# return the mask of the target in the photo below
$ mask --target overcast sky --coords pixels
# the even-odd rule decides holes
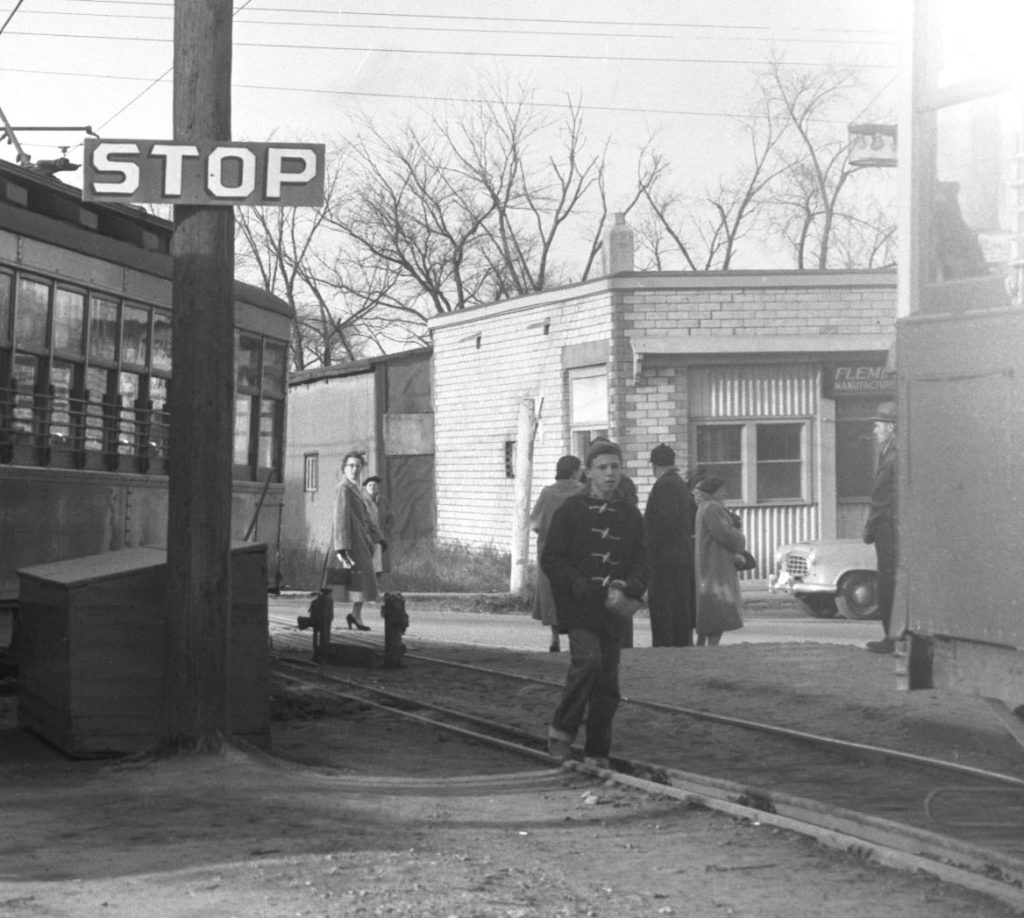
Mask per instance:
[[[483,0],[240,0],[235,4],[232,127],[234,140],[334,141],[354,129],[353,115],[359,108],[376,118],[399,117],[434,100],[477,98],[483,79],[507,79],[535,90],[536,103],[562,104],[567,94],[584,101],[588,137],[596,143],[611,140],[611,156],[627,161],[652,133],[681,161],[712,173],[728,154],[721,151],[733,128],[731,118],[747,111],[756,68],[773,50],[795,64],[858,64],[873,87],[893,86],[898,56],[894,0],[646,0],[639,2],[518,0],[514,3]],[[0,106],[12,126],[89,126],[105,138],[169,139],[171,135],[172,0],[21,0],[0,0]],[[33,159],[54,158],[65,144],[73,161],[83,133],[74,130],[52,133],[18,132],[19,140]],[[13,146],[1,145],[0,158],[15,159]]]

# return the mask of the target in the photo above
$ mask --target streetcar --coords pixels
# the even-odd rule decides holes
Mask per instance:
[[[168,502],[169,391],[171,384],[172,225],[136,207],[82,203],[81,191],[34,167],[0,161],[0,610],[16,608],[19,568],[130,547],[166,545]],[[234,287],[235,365],[232,537],[275,543],[279,536],[283,486],[287,354],[293,313],[287,302],[238,281]]]
[[[899,554],[894,625],[905,630],[905,687],[959,691],[985,698],[1019,741],[1024,707],[1024,568],[1018,554],[1024,547],[1024,91],[1024,68],[1021,64],[1024,6],[1011,0],[915,0],[912,11],[912,58],[898,145],[902,186],[900,290],[895,352],[898,384]]]

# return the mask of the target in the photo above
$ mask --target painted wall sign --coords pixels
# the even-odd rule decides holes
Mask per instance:
[[[323,202],[325,150],[324,144],[207,142],[194,144],[165,141],[88,139],[85,143],[83,170],[83,200],[110,203],[153,203],[186,205],[317,206]]]
[[[856,364],[825,366],[822,376],[824,397],[835,398],[846,396],[875,395],[896,395],[896,375],[888,371],[884,365]]]

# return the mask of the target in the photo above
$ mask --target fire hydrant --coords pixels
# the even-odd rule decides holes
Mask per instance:
[[[330,636],[334,613],[334,603],[331,589],[323,586],[310,605],[306,616],[299,616],[297,621],[299,630],[306,630],[311,628],[313,632],[313,659],[318,662],[326,659],[330,642]]]
[[[398,668],[402,666],[402,657],[405,649],[402,637],[407,629],[409,622],[404,596],[397,592],[385,592],[381,608],[381,614],[385,624],[384,659],[382,665],[389,668]]]

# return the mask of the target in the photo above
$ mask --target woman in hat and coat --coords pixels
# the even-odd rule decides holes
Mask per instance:
[[[695,529],[697,594],[696,627],[698,646],[718,646],[724,632],[742,628],[742,602],[735,557],[746,549],[746,538],[724,505],[725,488],[724,481],[716,476],[707,476],[696,485],[697,516]]]
[[[360,483],[364,462],[362,454],[350,451],[343,459],[342,467],[343,477],[338,489],[331,552],[337,563],[349,572],[349,598],[353,601],[352,611],[345,617],[349,629],[371,630],[362,620],[363,601],[377,601],[379,597],[374,561],[374,547],[384,539],[376,522],[376,512],[371,506],[367,495]],[[328,582],[339,582],[336,574],[328,577]]]
[[[582,463],[578,456],[566,455],[557,460],[555,482],[543,487],[531,513],[530,525],[537,538],[537,549],[536,556],[538,560],[532,617],[550,628],[551,638],[549,652],[559,652],[561,648],[554,597],[552,593],[550,581],[540,565],[539,560],[543,555],[546,537],[553,515],[566,499],[581,490],[584,486],[580,483]]]

